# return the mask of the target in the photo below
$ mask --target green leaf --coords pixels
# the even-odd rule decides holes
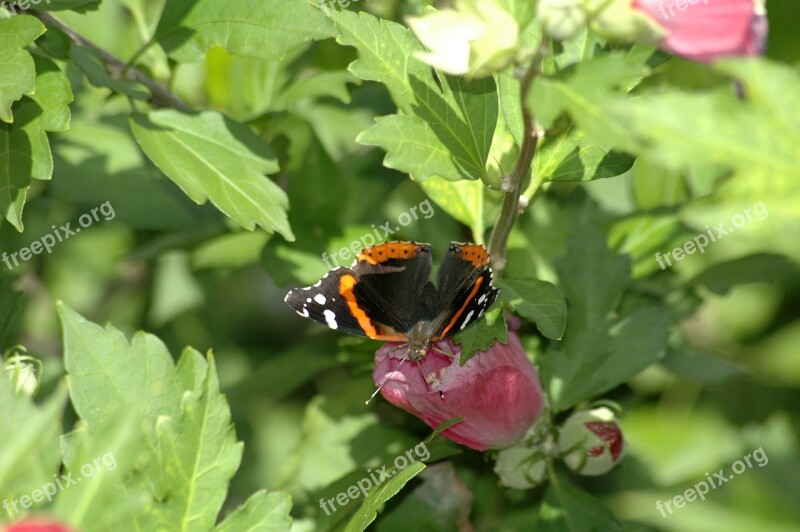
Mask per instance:
[[[484,215],[484,184],[480,181],[450,181],[437,177],[433,177],[420,183],[421,187],[430,198],[441,208],[456,220],[466,225],[471,229],[473,241],[482,244],[485,230]]]
[[[661,362],[663,366],[682,378],[708,385],[718,385],[736,377],[744,377],[749,375],[747,368],[728,361],[721,357],[693,349],[685,345],[673,349],[669,349],[667,355]]]
[[[763,211],[757,223],[750,223],[738,230],[754,243],[746,251],[762,251],[768,248],[796,258],[798,248],[791,243],[797,240],[793,222],[800,211],[800,194],[796,185],[800,176],[800,152],[796,149],[800,136],[800,75],[792,68],[760,59],[724,61],[715,67],[720,73],[731,75],[741,82],[744,96],[740,97],[727,86],[701,92],[662,91],[647,93],[629,101],[609,101],[603,108],[614,121],[628,125],[629,140],[616,143],[632,153],[648,156],[649,160],[668,169],[690,170],[690,175],[727,175],[726,179],[718,182],[715,192],[720,201],[688,205],[682,217],[696,226],[713,225],[747,212],[748,220],[756,199]]]
[[[360,58],[350,65],[350,71],[363,80],[379,81],[386,86],[400,113],[378,119],[373,127],[359,135],[357,141],[363,144],[380,146],[387,151],[385,166],[409,173],[413,178],[422,181],[436,175],[449,180],[476,179],[485,175],[485,166],[497,121],[498,105],[495,83],[492,78],[470,81],[457,77],[445,76],[413,57],[413,52],[424,50],[407,28],[399,24],[377,18],[365,12],[355,13],[341,10],[332,17],[341,34],[338,39],[341,44],[356,47]]]
[[[607,249],[605,238],[601,230],[585,219],[569,237],[567,242],[568,248],[567,255],[557,262],[561,288],[569,305],[570,313],[564,339],[565,346],[590,347],[593,343],[583,344],[580,340],[596,333],[605,333],[610,323],[611,313],[615,310],[630,277],[630,260],[628,256],[618,255]]]
[[[497,81],[500,108],[507,127],[513,138],[517,146],[521,146],[523,138],[524,130],[520,97],[520,81],[514,76],[513,69],[508,69],[496,75]]]
[[[4,451],[0,455],[0,492],[12,500],[18,496],[29,494],[33,490],[50,481],[58,469],[59,460],[58,449],[58,436],[61,430],[61,419],[67,397],[66,388],[62,386],[42,405],[37,407],[26,395],[14,393],[14,388],[6,375],[1,374],[0,382],[0,424],[5,427],[14,429],[0,431],[0,445]]]
[[[180,395],[176,379],[174,362],[165,345],[157,337],[141,332],[137,333],[129,343],[121,332],[111,327],[104,328],[88,321],[63,303],[58,303],[58,309],[62,325],[65,366],[70,378],[70,397],[75,411],[92,430],[100,431],[112,425],[120,412],[131,410],[140,412],[150,425],[154,424],[159,413],[174,414],[180,406],[173,403]]]
[[[545,181],[584,181],[617,176],[629,170],[635,160],[629,155],[614,151],[589,137],[585,133],[569,124],[566,128],[555,128],[547,133],[538,143],[532,166],[534,174]],[[501,105],[508,127],[518,146],[521,144],[523,132],[522,116],[520,107],[519,82],[509,71],[498,76],[498,85]]]
[[[43,130],[50,132],[62,132],[68,130],[70,126],[71,114],[69,106],[73,100],[73,95],[68,78],[53,61],[40,56],[34,56],[37,73],[35,83],[35,93],[29,96],[40,108],[41,114],[37,123]]]
[[[45,58],[37,57],[35,61],[37,72],[34,83],[35,93],[24,97],[14,105],[15,121],[9,124],[0,123],[0,214],[5,218],[19,231],[23,231],[22,212],[27,191],[32,179],[39,180],[50,180],[53,172],[53,161],[47,131],[63,131],[69,127],[70,115],[69,104],[72,100],[72,94],[68,80],[55,64]]]
[[[52,181],[47,192],[56,199],[79,204],[98,205],[108,201],[114,207],[115,221],[136,230],[181,232],[184,236],[192,231],[208,235],[208,226],[214,224],[213,234],[217,233],[220,216],[214,207],[199,208],[148,160],[130,132],[129,112],[116,114],[105,114],[101,120],[83,114],[73,120],[69,131],[59,134],[53,147],[54,165],[58,168],[59,178]]]
[[[564,298],[560,293],[557,287],[548,282],[535,279],[500,279],[495,282],[501,290],[501,299],[509,303],[512,309],[521,316],[531,320],[535,322],[540,332],[547,338],[558,340],[563,336],[566,325],[567,307]]]
[[[656,209],[663,206],[679,205],[685,202],[691,197],[687,183],[684,177],[684,173],[673,168],[668,168],[652,163],[647,156],[637,158],[633,173],[633,195],[637,206],[643,209]]]
[[[290,109],[293,102],[302,99],[317,99],[327,97],[336,99],[346,104],[351,101],[348,84],[360,84],[360,80],[356,78],[349,71],[329,71],[327,72],[317,72],[297,80],[288,86],[280,95],[276,103],[277,109]]]
[[[0,18],[0,120],[10,124],[13,120],[11,107],[13,103],[24,95],[33,93],[35,86],[35,66],[33,58],[24,48],[29,45],[38,37],[45,32],[45,27],[37,18],[27,15],[19,15],[8,18]]]
[[[557,133],[553,136],[547,136],[539,143],[532,166],[534,174],[546,181],[586,181],[617,176],[629,170],[633,164],[634,158],[628,154],[612,151],[588,137],[580,130],[570,127],[565,131]]]
[[[371,491],[350,521],[345,529],[346,532],[359,532],[365,530],[374,521],[382,507],[386,502],[399,493],[402,488],[412,479],[420,473],[426,467],[424,463],[418,461],[414,461],[406,468],[398,471],[394,469],[392,478]]]
[[[127,95],[132,98],[145,101],[150,99],[152,95],[150,91],[144,84],[130,80],[118,80],[111,77],[108,72],[99,54],[94,50],[86,46],[72,46],[71,51],[71,56],[73,60],[81,69],[86,75],[90,83],[95,86],[108,88],[115,92]]]
[[[571,531],[621,531],[622,527],[605,505],[598,499],[568,483],[567,479],[562,475],[553,475],[545,495],[535,529],[539,531],[556,532]]]
[[[223,0],[196,0],[189,2],[182,0],[167,0],[154,37],[173,59],[182,62],[195,62],[201,60],[208,49],[218,46],[225,48],[230,54],[269,59],[280,60],[289,52],[313,40],[327,39],[336,35],[333,26],[323,13],[306,0],[242,0],[235,2]]]
[[[663,307],[642,307],[623,317],[610,330],[611,339],[608,355],[600,357],[600,363],[595,366],[593,361],[587,361],[587,370],[579,372],[579,376],[586,375],[586,387],[582,398],[586,398],[607,391],[623,383],[636,374],[666,355],[666,340],[671,317],[669,310]],[[589,374],[588,368],[596,366],[593,373]]]
[[[45,81],[36,76],[36,62],[24,48],[45,32],[45,27],[39,20],[28,15],[19,15],[0,19],[0,122],[0,192],[0,215],[7,220],[19,231],[23,231],[22,212],[30,179],[49,179],[52,173],[52,160],[49,143],[44,128],[44,118],[36,118],[43,112],[34,101],[29,99],[15,106],[16,118],[12,114],[12,104],[24,96],[36,93],[37,85]],[[40,85],[41,90],[47,89],[46,85]],[[48,76],[47,81],[53,79]]]
[[[433,442],[445,431],[449,428],[465,420],[463,417],[457,417],[455,418],[448,419],[442,422],[434,428],[432,432],[424,441],[424,443],[429,444]]]
[[[635,308],[617,322],[613,320],[621,296],[630,278],[630,263],[627,256],[615,255],[606,248],[605,240],[600,230],[583,222],[570,237],[568,254],[557,266],[570,310],[569,319],[562,344],[563,352],[556,348],[550,351],[544,362],[549,381],[553,410],[559,411],[617,386],[665,355],[667,332],[672,315],[666,308],[651,306]]]
[[[244,444],[237,442],[233,429],[228,404],[220,392],[213,355],[209,354],[208,365],[200,354],[186,349],[177,367],[180,380],[203,378],[200,383],[195,381],[196,389],[187,389],[181,400],[181,412],[174,418],[162,416],[157,420],[156,431],[160,448],[161,460],[168,465],[168,476],[166,488],[169,498],[163,505],[163,511],[159,513],[160,529],[186,530],[197,527],[202,530],[210,530],[216,521],[216,517],[226,498],[228,483],[240,464]]]
[[[498,4],[511,14],[513,15],[518,24],[519,28],[525,28],[534,17],[535,7],[532,3],[526,0],[499,0]]]
[[[628,257],[614,254],[607,248],[604,236],[585,209],[581,215],[581,220],[567,241],[568,245],[567,256],[557,262],[561,290],[565,296],[569,310],[569,316],[561,346],[553,348],[542,361],[543,374],[548,385],[553,408],[556,412],[564,409],[599,389],[590,373],[602,364],[611,349],[611,338],[609,334],[613,315],[630,278],[630,261]]]
[[[648,94],[630,101],[614,102],[608,110],[612,118],[625,124],[638,142],[627,147],[639,153],[647,153],[652,159],[667,167],[708,164],[709,161],[747,177],[732,183],[742,191],[750,190],[749,198],[759,190],[756,184],[766,179],[772,182],[797,181],[800,177],[800,153],[796,148],[800,132],[800,76],[793,69],[763,60],[730,60],[716,66],[721,72],[735,76],[744,84],[748,99],[742,100],[729,90],[692,94],[678,91],[659,94]]]
[[[39,3],[35,8],[45,11],[57,11],[70,10],[82,13],[92,10],[98,9],[102,1],[103,0],[47,0],[44,2]]]
[[[261,232],[252,232],[238,231],[217,236],[205,242],[193,251],[191,257],[191,265],[195,269],[240,268],[258,262],[264,247],[269,239],[269,235]]]
[[[778,281],[788,285],[800,276],[800,266],[783,255],[761,253],[740,258],[713,265],[686,283],[691,286],[703,285],[714,293],[724,295],[733,287],[739,284],[759,282],[773,282]]]
[[[614,99],[637,84],[648,72],[647,67],[627,56],[621,53],[612,53],[570,66],[563,70],[553,77],[537,77],[528,96],[528,102],[538,121],[545,127],[550,127],[556,118],[564,112],[568,112],[581,128],[592,136],[596,142],[603,138],[602,147],[610,147],[616,139],[629,139],[628,124],[611,115],[606,108],[608,100]]]
[[[188,254],[178,251],[163,253],[159,258],[153,273],[152,299],[148,319],[156,326],[160,327],[186,312],[202,305],[205,299],[205,295],[202,288],[191,272]]]
[[[154,499],[145,512],[137,514],[135,528],[145,530],[211,530],[226,497],[228,484],[241,461],[242,443],[237,443],[227,402],[220,392],[213,356],[207,362],[202,355],[189,348],[185,350],[176,367],[164,344],[153,336],[139,332],[129,342],[122,333],[111,327],[103,328],[89,322],[62,303],[58,303],[63,329],[66,368],[69,374],[72,403],[82,422],[94,433],[110,433],[121,416],[133,416],[139,433],[125,440],[138,451],[135,475],[125,476],[125,487],[145,491]]]
[[[6,346],[6,342],[18,315],[22,307],[23,297],[23,292],[19,290],[15,290],[12,286],[14,279],[6,276],[0,276],[0,349]]]
[[[253,531],[276,532],[289,532],[292,520],[289,514],[292,504],[291,498],[287,493],[279,492],[269,492],[262,490],[255,493],[243,504],[226,517],[213,531],[218,532],[248,532]]]
[[[609,230],[609,243],[611,247],[619,252],[630,255],[632,260],[632,279],[639,279],[670,266],[662,258],[661,254],[680,246],[693,237],[696,233],[682,224],[677,213],[663,212],[641,212],[633,215],[618,219]]]
[[[136,513],[143,512],[152,499],[143,488],[125,484],[123,479],[132,474],[140,450],[136,445],[139,420],[133,410],[122,412],[106,430],[92,431],[83,426],[63,436],[61,442],[64,469],[72,474],[77,483],[58,493],[52,511],[62,522],[76,529],[88,532],[127,529],[135,526]],[[91,474],[84,475],[87,467],[91,467]]]
[[[498,305],[491,310],[485,313],[481,320],[464,330],[457,333],[453,339],[453,343],[461,346],[460,364],[463,365],[473,356],[479,351],[485,351],[498,341],[504,344],[508,342],[508,330],[506,322],[504,318],[502,305]]]
[[[196,203],[202,204],[209,200],[220,210],[248,230],[253,230],[256,224],[268,232],[278,232],[288,240],[294,240],[286,215],[288,201],[283,189],[263,175],[277,172],[279,167],[271,148],[251,130],[212,111],[191,115],[172,110],[152,111],[146,115],[136,114],[132,117],[131,126],[133,133],[146,155]]]

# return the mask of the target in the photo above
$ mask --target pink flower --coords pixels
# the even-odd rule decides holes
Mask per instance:
[[[73,530],[59,523],[51,521],[26,519],[26,520],[20,522],[3,529],[3,532],[71,532]]]
[[[488,351],[478,353],[462,367],[459,363],[460,348],[449,341],[437,342],[436,348],[455,355],[452,359],[431,349],[423,360],[423,372],[434,375],[444,396],[443,400],[433,384],[427,385],[417,364],[407,361],[399,366],[406,353],[406,349],[398,349],[396,344],[386,344],[376,352],[376,367],[373,377],[377,385],[386,380],[381,390],[383,397],[394,405],[416,416],[433,428],[448,419],[462,416],[464,420],[442,432],[445,437],[476,450],[507,447],[519,441],[531,425],[539,418],[544,406],[544,399],[537,372],[527,357],[516,333],[510,331],[508,344],[495,343]]]
[[[633,8],[646,14],[660,25],[666,33],[660,43],[661,48],[670,53],[698,62],[710,62],[725,56],[750,56],[762,54],[767,32],[767,22],[763,6],[759,5],[760,0],[633,0]]]

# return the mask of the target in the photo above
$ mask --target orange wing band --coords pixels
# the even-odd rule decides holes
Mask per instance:
[[[356,258],[360,262],[364,261],[370,264],[377,264],[389,259],[408,259],[414,257],[421,252],[429,252],[431,247],[427,244],[422,244],[414,242],[388,242],[363,249],[361,253]]]
[[[339,283],[339,293],[343,298],[347,304],[351,314],[357,321],[360,327],[369,338],[386,341],[405,341],[405,336],[401,334],[383,334],[367,315],[358,305],[353,289],[357,282],[356,278],[352,275],[346,274],[341,276]]]
[[[438,339],[444,338],[455,323],[463,313],[469,304],[477,293],[484,279],[483,277],[479,277],[475,283],[472,290],[466,299],[464,304],[453,316],[448,324],[443,330],[441,334]]]

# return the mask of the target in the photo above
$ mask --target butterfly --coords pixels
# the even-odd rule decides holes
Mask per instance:
[[[313,286],[291,290],[284,299],[298,314],[326,325],[332,329],[381,341],[401,342],[408,347],[408,355],[414,363],[422,360],[431,345],[460,331],[477,321],[496,300],[500,289],[493,286],[488,251],[480,244],[452,242],[439,270],[435,285],[430,279],[432,268],[431,246],[425,243],[393,241],[362,249],[350,268],[334,268]]]

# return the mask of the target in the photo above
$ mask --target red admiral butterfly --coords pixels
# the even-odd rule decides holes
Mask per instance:
[[[452,335],[478,320],[495,301],[499,292],[492,284],[492,271],[489,265],[489,255],[483,245],[453,242],[439,270],[436,286],[429,280],[432,267],[431,246],[423,243],[409,242],[387,242],[362,250],[351,267],[333,269],[313,286],[291,290],[284,300],[300,315],[324,324],[333,329],[378,340],[407,343],[410,360],[419,362],[433,343]]]

